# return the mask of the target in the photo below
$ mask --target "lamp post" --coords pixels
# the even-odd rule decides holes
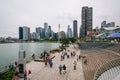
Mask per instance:
[[[58,26],[58,42],[60,48],[60,23]]]

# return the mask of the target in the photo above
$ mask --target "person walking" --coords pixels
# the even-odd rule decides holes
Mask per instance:
[[[62,68],[63,68],[61,64],[59,66],[59,73],[62,74]]]
[[[48,60],[46,58],[45,62],[45,66],[47,66],[47,64]]]
[[[52,59],[49,63],[50,67],[51,69],[53,65]]]
[[[31,70],[29,70],[28,73],[28,80],[32,79],[31,78]]]
[[[74,64],[74,70],[76,70],[77,62],[75,60],[73,64]]]
[[[66,67],[64,63],[63,68],[63,74],[67,73],[66,72]]]
[[[61,53],[61,62],[63,59],[63,55]]]
[[[24,74],[24,80],[27,80],[27,71],[25,69]]]

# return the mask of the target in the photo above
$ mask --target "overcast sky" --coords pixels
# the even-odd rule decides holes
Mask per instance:
[[[116,22],[116,25],[120,25],[120,7],[119,5],[120,1],[118,0],[0,0],[0,37],[8,37],[6,36],[18,37],[18,27],[21,26],[26,26],[30,27],[31,31],[31,32],[35,31],[35,27],[43,27],[43,23],[46,22],[50,25],[52,26],[52,30],[56,32],[58,31],[58,24],[61,24],[61,29],[59,30],[63,30],[66,31],[67,29],[67,25],[70,25],[72,28],[73,22],[74,19],[78,20],[78,26],[82,25],[81,24],[81,9],[84,5],[85,6],[93,7],[93,27],[100,26],[101,22],[104,20],[106,20],[108,22],[112,22],[112,21]],[[79,31],[79,28],[78,29]]]

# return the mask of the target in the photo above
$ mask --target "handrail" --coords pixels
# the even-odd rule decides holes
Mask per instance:
[[[118,59],[115,59],[105,64],[96,70],[96,72],[95,72],[93,80],[97,80],[101,74],[110,69],[117,66],[120,66],[120,65],[119,61],[120,63],[120,58],[116,58]],[[117,65],[116,63],[117,61]]]

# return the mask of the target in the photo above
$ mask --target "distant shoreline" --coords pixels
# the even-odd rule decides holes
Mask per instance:
[[[56,41],[40,41],[42,42],[38,41],[40,42],[36,41],[35,42],[29,41],[31,42],[7,42],[1,43],[0,41],[0,44],[4,44],[15,43],[59,43]]]

